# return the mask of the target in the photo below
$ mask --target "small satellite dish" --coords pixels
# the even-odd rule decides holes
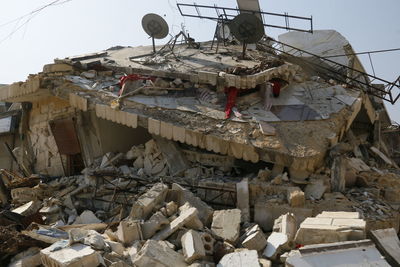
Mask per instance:
[[[154,39],[161,39],[165,38],[168,34],[169,32],[169,28],[167,22],[160,16],[156,14],[150,13],[145,15],[142,19],[142,26],[145,32],[152,38],[153,48],[153,52],[155,52],[155,44]]]
[[[222,23],[218,25],[217,34],[218,38],[221,40],[231,39],[231,33],[230,29],[228,25]]]
[[[258,42],[264,35],[264,26],[262,22],[259,18],[252,14],[248,13],[242,13],[237,16],[230,22],[229,26],[232,34],[237,39],[243,43],[243,50],[242,57],[245,58],[246,44]]]

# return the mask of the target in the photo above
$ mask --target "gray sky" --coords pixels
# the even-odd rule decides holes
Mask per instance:
[[[51,0],[16,0],[8,1],[2,0],[0,6],[0,84],[25,80],[30,73],[40,72],[44,64],[51,63],[52,59],[99,51],[117,45],[127,46],[150,45],[151,42],[141,28],[141,17],[150,12],[164,16],[170,27],[170,34],[178,34],[183,24],[195,40],[202,41],[212,39],[215,27],[214,22],[181,17],[177,9],[175,0],[149,0],[145,1],[123,0],[108,1],[104,0],[72,0],[60,5],[51,6],[38,13],[33,17],[26,17],[6,25],[2,25],[53,1]],[[348,39],[356,52],[394,48],[400,48],[400,26],[398,15],[400,8],[400,0],[329,0],[275,0],[260,0],[263,11],[280,13],[287,12],[292,15],[313,16],[315,29],[335,29]],[[372,55],[372,59],[377,76],[393,82],[400,74],[400,51]],[[216,2],[219,6],[236,7],[236,0],[195,0],[197,4],[212,5]],[[386,105],[393,120],[400,122],[400,101],[394,105]],[[365,67],[372,74],[368,56],[359,56]],[[267,34],[275,37],[284,31],[267,29]],[[195,1],[180,0],[181,3],[192,3]],[[156,41],[162,45],[167,39]],[[27,18],[31,18],[29,22],[23,25]],[[9,34],[18,29],[13,35]],[[284,25],[284,21],[279,22]]]

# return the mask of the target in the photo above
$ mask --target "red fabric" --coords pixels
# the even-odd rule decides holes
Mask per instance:
[[[227,87],[229,88],[225,88],[225,92],[227,95],[227,100],[225,108],[225,117],[227,120],[230,116],[232,112],[232,109],[235,105],[236,100],[237,96],[239,90],[237,88],[233,87]]]
[[[154,81],[156,79],[153,77],[141,76],[137,74],[130,74],[132,75],[127,75],[120,78],[120,82],[119,83],[121,90],[119,91],[119,95],[122,95],[123,91],[122,92],[122,88],[126,81],[131,80],[131,81],[142,80],[150,80]]]
[[[278,95],[279,97],[281,86],[281,82],[277,80],[273,80],[271,81],[272,85],[272,89],[273,95],[277,97]]]

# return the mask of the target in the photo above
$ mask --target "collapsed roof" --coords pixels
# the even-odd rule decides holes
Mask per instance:
[[[98,117],[135,128],[141,126],[148,129],[150,133],[206,150],[253,162],[266,161],[289,167],[293,173],[312,172],[321,166],[327,149],[336,143],[350,127],[362,108],[371,124],[376,120],[377,114],[370,97],[361,91],[331,80],[323,80],[308,70],[288,61],[280,54],[270,49],[270,39],[259,42],[256,50],[248,50],[245,59],[241,58],[242,46],[233,44],[219,48],[218,53],[210,49],[211,42],[197,44],[193,42],[178,44],[167,43],[154,55],[151,47],[115,47],[97,53],[55,60],[54,64],[44,66],[43,72],[29,77],[27,81],[13,84],[0,89],[0,100],[10,102],[34,102],[51,95],[68,100],[71,106],[83,111],[95,110]],[[321,41],[318,47],[324,47],[321,43],[337,46],[348,46],[339,34],[332,31],[322,32],[316,36],[328,34],[332,37]],[[273,80],[279,80],[282,86],[279,96],[272,97],[265,85]],[[280,36],[284,41],[297,40],[297,44],[310,35],[304,33],[290,33]],[[228,111],[229,88],[236,88],[237,98]],[[126,76],[131,80],[121,95],[121,77]],[[321,53],[332,48],[325,46]],[[344,47],[332,49],[339,52]]]

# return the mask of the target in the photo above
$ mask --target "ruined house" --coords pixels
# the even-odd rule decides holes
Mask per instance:
[[[295,227],[302,225],[305,235],[299,230],[296,235],[303,244],[325,243],[324,240],[308,240],[306,227],[311,219],[325,218],[341,221],[340,227],[349,227],[354,230],[326,243],[364,239],[367,230],[394,228],[398,233],[400,200],[397,195],[400,185],[395,173],[389,175],[375,168],[399,170],[390,141],[390,119],[383,104],[379,84],[364,89],[369,77],[359,75],[365,71],[346,39],[332,30],[309,33],[288,32],[277,39],[265,38],[243,56],[242,46],[236,42],[223,45],[216,51],[211,42],[197,43],[193,39],[158,47],[153,55],[151,46],[131,47],[115,47],[96,53],[59,59],[43,67],[42,73],[30,75],[25,82],[19,82],[0,88],[0,101],[22,104],[18,130],[19,142],[12,145],[21,152],[15,154],[21,168],[30,174],[39,174],[51,179],[62,177],[55,186],[59,203],[52,198],[38,205],[48,224],[61,221],[69,225],[81,215],[76,211],[91,208],[102,221],[115,222],[118,213],[118,235],[133,226],[123,218],[148,220],[157,204],[136,208],[141,198],[150,199],[151,193],[145,193],[137,200],[136,196],[123,203],[124,194],[138,194],[137,187],[160,180],[171,183],[181,183],[193,189],[202,200],[215,207],[238,207],[229,216],[236,223],[253,221],[259,225],[255,233],[275,231],[277,218],[288,213],[295,217]],[[162,224],[151,234],[142,229],[140,233],[150,240],[141,248],[144,254],[133,259],[136,266],[145,266],[147,250],[167,249],[154,240],[164,240],[178,229]],[[214,229],[229,227],[217,225],[227,214],[215,211],[211,227],[216,235],[233,243],[237,242],[239,231],[228,237]],[[170,188],[156,183],[149,192],[156,192],[156,202],[166,199],[167,190],[189,193],[176,184]],[[119,180],[125,187],[107,188],[107,177],[135,177],[135,190]],[[175,220],[192,229],[201,229],[188,224],[199,208],[185,208]],[[51,266],[51,248],[42,250],[42,261]],[[204,226],[211,225],[209,213],[205,212],[198,215]],[[169,248],[169,254],[177,258],[171,264],[181,264],[182,255]],[[265,249],[264,256],[276,261],[278,252]],[[42,189],[34,198],[44,200],[49,195]],[[131,238],[118,236],[120,243],[132,245]],[[329,53],[344,55],[332,60],[324,60]],[[347,224],[341,216],[349,216],[357,226]],[[60,208],[75,211],[62,218]],[[299,257],[296,253],[286,266],[301,266],[292,263]],[[325,215],[325,211],[341,211],[350,213]],[[380,261],[379,254],[373,245],[374,260]],[[197,239],[196,234],[188,232],[188,240]],[[195,260],[184,251],[187,263]],[[247,248],[247,237],[245,233],[242,245]],[[18,204],[19,194],[10,194]],[[371,248],[371,243],[365,242],[361,245]],[[251,254],[239,257],[259,258]],[[365,192],[357,188],[370,186]],[[29,237],[42,239],[30,232]],[[93,264],[99,264],[95,258],[90,258]],[[261,241],[262,250],[268,241]],[[57,213],[50,212],[57,205]],[[90,184],[92,191],[85,191]]]

